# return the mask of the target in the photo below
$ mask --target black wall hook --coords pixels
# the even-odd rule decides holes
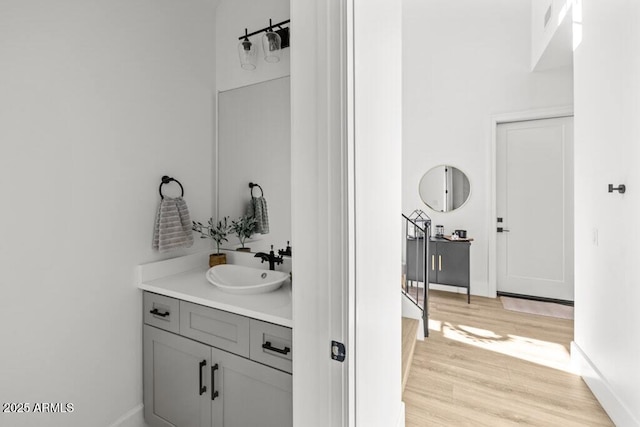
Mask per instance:
[[[164,195],[162,193],[162,186],[171,182],[175,182],[180,186],[181,190],[181,197],[184,196],[184,189],[181,183],[177,180],[172,177],[166,176],[166,175],[161,178],[161,183],[159,187],[159,193],[161,197],[161,199],[164,199]]]
[[[626,191],[626,186],[623,184],[621,184],[617,187],[613,187],[613,184],[609,184],[608,187],[608,192],[611,193],[614,191],[618,191],[620,194],[624,194]]]

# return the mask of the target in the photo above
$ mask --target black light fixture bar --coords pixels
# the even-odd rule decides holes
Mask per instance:
[[[280,26],[290,23],[290,19],[283,21],[272,25],[253,32],[248,34],[246,34],[246,29],[245,31],[245,35],[240,36],[237,40],[242,40],[247,38],[267,31],[274,28],[275,27],[280,27],[280,29],[284,29]]]

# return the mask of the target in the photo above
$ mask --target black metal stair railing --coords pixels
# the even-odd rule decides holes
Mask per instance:
[[[429,237],[431,233],[431,222],[430,218],[420,211],[414,211],[414,213],[419,212],[419,218],[411,218],[402,214],[405,238],[404,257],[404,266],[402,278],[401,289],[402,293],[416,306],[422,311],[422,318],[425,338],[429,336],[428,319],[429,315],[428,308],[428,277],[427,262],[429,255]]]

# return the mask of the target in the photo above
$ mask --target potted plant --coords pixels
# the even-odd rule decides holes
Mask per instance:
[[[250,248],[245,248],[244,244],[246,239],[250,237],[253,233],[256,227],[257,221],[253,216],[243,215],[236,221],[231,221],[231,230],[235,233],[239,240],[241,244],[241,248],[236,249],[239,251],[243,251],[247,252],[250,251]]]
[[[222,241],[228,241],[227,236],[229,232],[228,217],[225,217],[214,226],[213,218],[209,219],[207,227],[199,222],[193,221],[192,230],[200,233],[202,238],[211,238],[216,242],[217,252],[210,255],[209,264],[210,267],[222,264],[226,264],[226,254],[220,253],[220,245]]]

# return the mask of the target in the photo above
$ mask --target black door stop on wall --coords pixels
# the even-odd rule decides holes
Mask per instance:
[[[608,192],[611,193],[614,191],[618,191],[620,194],[624,194],[626,190],[626,186],[623,184],[621,184],[617,187],[613,187],[613,184],[609,184],[608,187]]]

